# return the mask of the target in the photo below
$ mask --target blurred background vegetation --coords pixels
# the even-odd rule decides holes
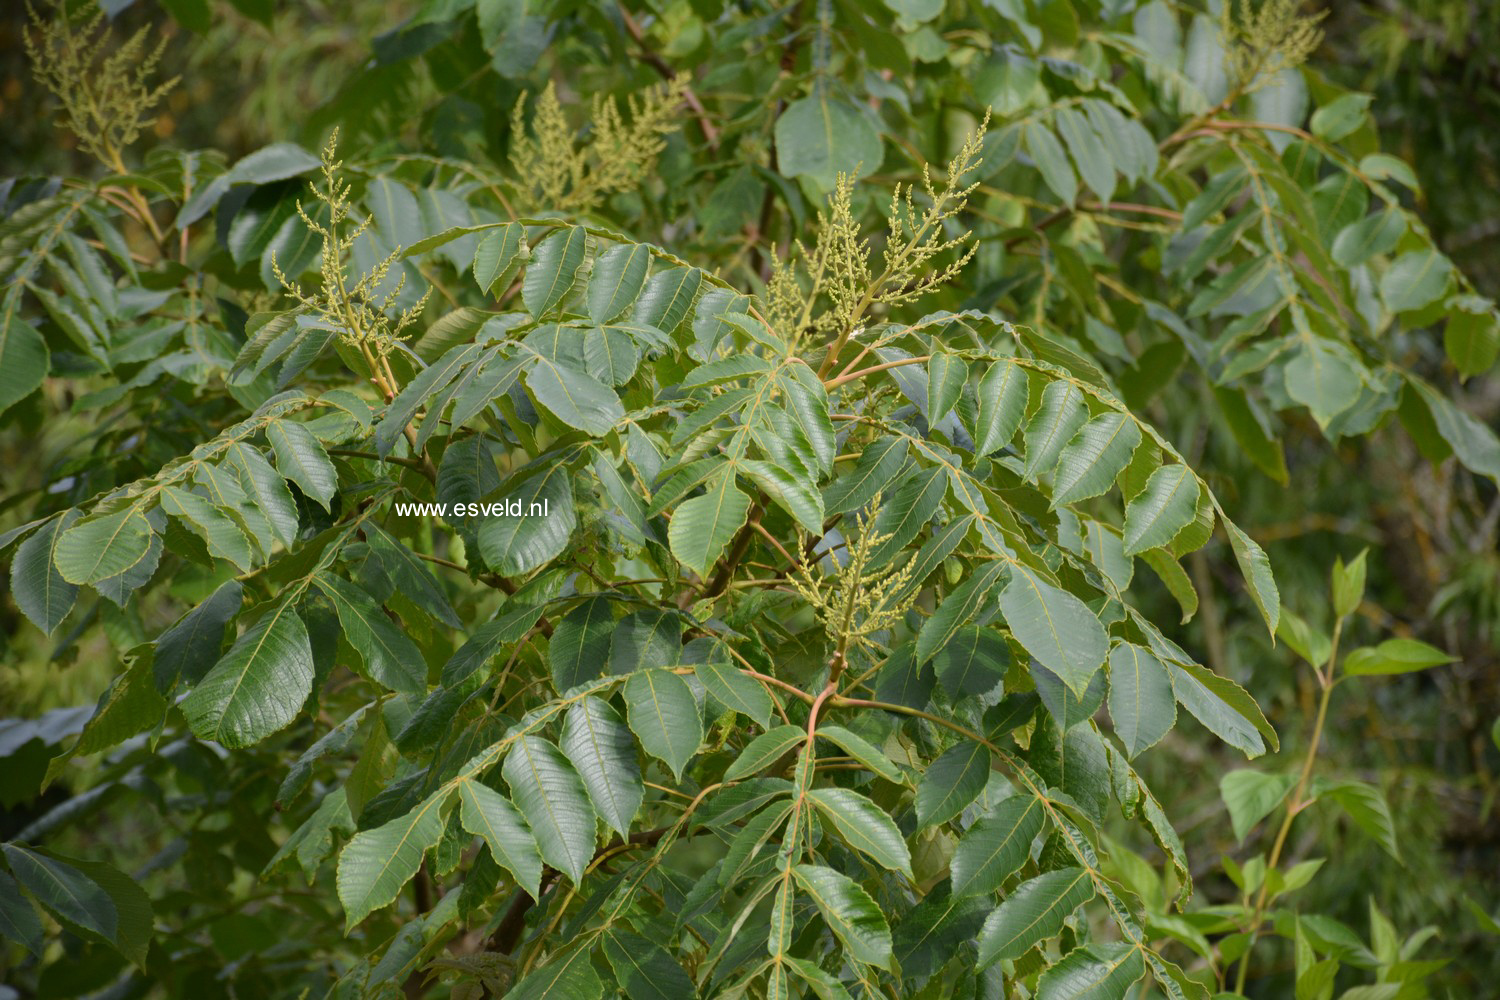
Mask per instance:
[[[1492,912],[1500,891],[1500,821],[1496,815],[1496,714],[1500,701],[1500,496],[1455,462],[1429,463],[1397,427],[1330,445],[1311,422],[1287,426],[1288,487],[1259,475],[1188,407],[1159,415],[1185,449],[1225,448],[1209,466],[1241,473],[1214,487],[1273,558],[1286,606],[1315,623],[1327,619],[1327,570],[1334,560],[1370,548],[1370,594],[1352,642],[1373,642],[1393,634],[1420,636],[1461,658],[1451,667],[1341,690],[1324,746],[1330,769],[1381,783],[1395,812],[1405,865],[1395,865],[1369,840],[1342,832],[1330,812],[1325,827],[1299,826],[1299,835],[1335,851],[1338,863],[1309,890],[1308,907],[1363,927],[1371,896],[1406,933],[1431,923],[1476,990],[1500,981],[1500,954],[1480,932],[1466,903],[1470,898]],[[213,3],[211,17],[195,25],[195,3],[105,3],[118,10],[117,31],[152,23],[167,41],[162,73],[184,79],[166,100],[154,134],[180,148],[220,149],[231,161],[269,142],[293,138],[314,149],[333,122],[365,151],[414,151],[503,165],[513,103],[553,75],[571,87],[626,90],[661,78],[641,60],[611,58],[624,49],[594,4],[556,3],[509,42],[503,63],[465,35],[425,37],[420,17],[438,5],[411,0]],[[1341,86],[1371,93],[1383,147],[1413,164],[1424,189],[1418,207],[1440,245],[1487,296],[1500,296],[1500,4],[1479,0],[1347,0],[1330,6],[1323,46],[1308,65]],[[1235,570],[1223,545],[1197,552],[1189,564],[1206,602],[1184,635],[1215,669],[1244,678],[1293,753],[1303,744],[1314,697],[1311,677],[1283,643],[1273,648],[1245,608],[1220,606]],[[1219,800],[1218,777],[1232,764],[1231,752],[1179,731],[1141,766],[1172,811],[1207,900],[1231,895],[1219,858],[1237,853]],[[31,716],[53,708],[92,702],[117,669],[109,650],[44,639],[8,602],[1,606],[0,716]],[[94,168],[47,119],[21,44],[25,4],[0,4],[0,175],[89,173]],[[0,497],[12,496],[70,433],[66,422],[37,428],[22,417],[0,429]],[[662,2],[651,46],[660,58],[685,67],[700,63],[714,41],[702,35],[696,4]],[[1471,381],[1475,413],[1494,427],[1500,408],[1500,381]],[[662,171],[691,171],[680,134],[663,157]],[[554,23],[564,17],[569,47],[546,47]],[[26,817],[0,812],[0,838],[23,825]],[[1160,592],[1155,618],[1171,621],[1170,597]]]

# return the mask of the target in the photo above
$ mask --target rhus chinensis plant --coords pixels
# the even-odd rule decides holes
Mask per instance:
[[[965,240],[944,227],[961,216],[981,144],[976,133],[924,199],[897,198],[878,273],[848,211],[852,182],[840,182],[809,249],[779,271],[769,323],[752,297],[655,247],[564,221],[524,220],[451,227],[349,276],[349,191],[329,145],[315,195],[329,221],[296,215],[322,243],[318,291],[303,291],[273,262],[294,308],[252,316],[229,378],[251,411],[164,467],[28,526],[12,569],[22,607],[50,631],[92,590],[121,606],[180,562],[199,567],[190,609],[124,653],[128,665],[65,759],[139,734],[255,753],[279,744],[302,751],[277,777],[276,808],[303,819],[263,869],[333,879],[351,933],[390,924],[392,904],[414,877],[439,894],[384,951],[343,971],[338,989],[378,994],[418,972],[512,988],[511,996],[602,996],[608,977],[629,993],[800,995],[808,990],[903,995],[917,982],[1095,982],[1123,987],[1149,974],[1172,996],[1202,991],[1146,939],[1131,896],[1106,876],[1095,830],[1109,808],[1124,808],[1164,849],[1181,899],[1191,886],[1176,835],[1130,761],[1173,728],[1178,705],[1251,756],[1277,739],[1250,698],[1164,637],[1127,599],[1135,556],[1165,570],[1223,526],[1269,628],[1279,603],[1266,559],[1172,446],[1111,393],[1092,362],[1031,330],[979,312],[937,312],[910,323],[884,317],[956,272]],[[66,925],[141,960],[143,927],[120,910],[145,898],[126,878],[12,843],[11,874]],[[443,254],[504,307],[433,327],[411,349],[387,311],[403,293],[394,266]],[[350,366],[277,391],[327,348],[343,350]],[[77,909],[58,895],[58,883],[91,886],[93,906]],[[442,947],[466,926],[489,934],[457,956]],[[486,512],[495,500],[518,502],[522,516]],[[1107,700],[1113,727],[1092,720]]]
[[[4,844],[0,930],[31,955],[15,967],[64,991],[158,989],[166,995],[546,997],[1205,997],[1234,985],[1272,934],[1290,941],[1315,998],[1358,950],[1327,921],[1286,919],[1280,895],[1312,872],[1281,868],[1285,828],[1266,861],[1238,868],[1239,907],[1190,910],[1192,874],[1171,814],[1136,765],[1175,728],[1204,732],[1250,758],[1278,749],[1278,736],[1248,692],[1166,635],[1173,623],[1141,609],[1154,580],[1190,619],[1202,594],[1183,564],[1219,536],[1237,568],[1231,600],[1298,652],[1321,650],[1308,628],[1286,625],[1269,561],[1207,475],[1147,415],[1168,377],[1190,358],[1251,462],[1281,482],[1288,473],[1267,414],[1306,409],[1329,438],[1362,434],[1393,414],[1482,474],[1498,469],[1493,434],[1388,355],[1377,336],[1399,316],[1448,316],[1466,366],[1483,360],[1494,314],[1461,283],[1389,186],[1401,163],[1334,145],[1364,123],[1364,105],[1335,103],[1284,149],[1230,112],[1308,55],[1315,29],[1279,1],[1256,10],[1227,2],[1223,100],[1215,104],[1184,82],[1180,51],[1103,38],[1173,127],[1161,128],[1086,66],[1022,54],[948,164],[878,190],[817,123],[881,140],[835,78],[833,4],[819,5],[816,79],[772,67],[780,118],[767,126],[786,185],[754,207],[756,232],[792,228],[779,254],[764,239],[716,269],[710,236],[633,208],[686,108],[711,149],[739,137],[680,76],[624,105],[600,101],[582,138],[550,86],[512,125],[509,174],[426,154],[349,157],[280,142],[240,158],[152,149],[132,171],[114,141],[103,181],[23,182],[3,188],[0,408],[56,420],[45,487],[22,499],[27,520],[5,533],[12,593],[39,656],[119,663],[99,700],[6,729],[7,803],[86,777],[88,789],[28,818]],[[1131,292],[1104,253],[1116,185],[1144,186],[1171,202],[1158,229],[1122,224],[1174,291]],[[149,860],[129,874],[68,847],[92,819],[119,800],[146,802],[163,823],[140,835]],[[1292,774],[1255,780],[1253,816],[1227,786],[1235,832],[1322,795],[1375,823],[1370,795]],[[411,30],[476,30],[499,64],[525,49],[492,5],[452,3]],[[631,238],[658,222],[682,247]],[[1122,830],[1158,851],[1149,862],[1122,845]]]

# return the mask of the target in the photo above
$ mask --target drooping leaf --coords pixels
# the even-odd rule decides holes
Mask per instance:
[[[952,894],[956,898],[993,893],[1027,861],[1032,843],[1044,824],[1044,811],[1038,799],[1028,795],[1017,795],[1002,801],[992,811],[975,822],[964,834],[954,851],[951,863]]]
[[[725,771],[724,780],[731,781],[759,772],[805,742],[806,732],[802,726],[782,725],[768,730],[749,742]]]
[[[1181,463],[1159,467],[1147,480],[1146,485],[1126,506],[1124,529],[1124,554],[1131,555],[1165,545],[1194,520],[1200,488],[1196,475],[1185,465]]]
[[[888,814],[864,796],[851,789],[837,788],[818,788],[809,792],[808,797],[826,819],[853,848],[871,858],[886,869],[904,874],[909,879],[913,878],[910,852],[899,830]]]
[[[1032,655],[1078,694],[1082,694],[1110,651],[1108,635],[1096,615],[1077,597],[1042,580],[1025,566],[1012,566],[1010,579],[1000,594],[1000,609],[1015,639]]]
[[[946,822],[959,814],[983,792],[990,773],[990,750],[973,740],[962,740],[932,762],[918,784],[916,806],[918,824],[925,827]]]
[[[1094,886],[1088,873],[1080,868],[1065,868],[1042,874],[1019,885],[987,919],[979,937],[979,966],[985,967],[999,960],[1019,958],[1039,942],[1058,933],[1066,916],[1094,895]]]
[[[282,475],[293,482],[310,498],[316,501],[326,510],[330,510],[330,502],[338,487],[337,474],[324,448],[306,427],[299,423],[278,419],[270,424],[266,433],[275,454],[277,467]]]
[[[664,762],[680,780],[685,765],[697,752],[703,740],[703,729],[697,703],[687,682],[670,670],[652,669],[633,674],[626,682],[624,692],[630,727],[640,740],[646,751]]]
[[[880,910],[865,891],[849,877],[828,867],[800,863],[792,869],[797,885],[812,898],[823,918],[842,942],[854,960],[879,967],[889,967],[892,955],[892,946],[889,926]]]
[[[571,226],[560,229],[541,241],[533,250],[524,275],[521,294],[528,312],[534,317],[540,319],[558,305],[572,289],[584,262],[588,238],[587,232],[580,227]]]
[[[60,516],[48,520],[19,546],[11,564],[10,585],[16,604],[32,623],[50,636],[74,607],[79,587],[66,581],[55,566],[56,551],[59,538],[80,516],[77,510],[69,510]]]
[[[542,868],[542,861],[534,838],[517,809],[506,799],[493,789],[476,780],[460,782],[459,793],[462,826],[470,833],[482,838],[488,847],[492,858],[510,872],[520,886],[537,899]]]
[[[627,837],[644,795],[641,775],[636,756],[636,744],[624,722],[608,703],[597,697],[588,696],[569,709],[565,720],[560,746],[579,775],[599,816],[622,837]]]
[[[295,718],[312,688],[315,671],[311,643],[305,625],[289,601],[283,600],[252,625],[208,672],[179,706],[193,732],[203,739],[213,740],[228,748],[246,747],[285,727]]]
[[[507,754],[502,769],[516,806],[532,831],[542,859],[578,884],[594,854],[596,817],[581,779],[558,747],[542,737],[527,734],[518,739]]]
[[[445,809],[451,798],[451,790],[444,788],[432,794],[414,809],[379,826],[356,834],[339,855],[337,878],[337,892],[346,914],[346,930],[353,927],[374,911],[391,903],[403,887],[416,873],[425,852],[437,844],[443,833]]]
[[[331,600],[349,644],[360,654],[369,677],[392,691],[408,693],[420,693],[426,690],[427,665],[416,645],[366,593],[350,582],[331,574],[319,574],[315,579],[317,586]]]
[[[1159,741],[1171,730],[1176,720],[1176,701],[1167,667],[1147,649],[1130,643],[1120,643],[1111,651],[1109,659],[1109,709],[1116,733],[1125,745],[1127,755],[1132,758]]]

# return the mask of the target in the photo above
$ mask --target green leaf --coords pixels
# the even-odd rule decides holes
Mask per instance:
[[[230,749],[252,745],[291,723],[311,692],[315,670],[311,645],[305,624],[285,599],[249,628],[179,705],[193,733]]]
[[[1041,475],[1051,471],[1063,449],[1088,419],[1088,411],[1084,405],[1082,391],[1069,382],[1053,381],[1044,389],[1040,406],[1027,423],[1024,435],[1025,461],[1023,475],[1029,481],[1034,481]]]
[[[76,509],[70,509],[60,516],[49,519],[19,546],[11,564],[11,590],[17,605],[30,621],[50,636],[73,609],[79,588],[64,579],[55,566],[55,558],[59,538],[80,516]]]
[[[1313,134],[1332,143],[1341,140],[1359,128],[1367,118],[1367,111],[1373,95],[1361,93],[1346,93],[1321,106],[1312,115],[1310,125]]]
[[[519,886],[523,888],[535,899],[539,899],[542,862],[535,840],[518,810],[500,794],[478,780],[472,779],[459,783],[462,827],[468,832],[482,838],[488,847],[492,858],[511,873]]]
[[[0,935],[22,946],[34,956],[41,957],[43,945],[43,928],[40,918],[31,903],[23,896],[16,882],[8,875],[0,871]]]
[[[337,871],[337,893],[346,915],[346,930],[351,929],[371,913],[391,903],[417,871],[426,852],[437,844],[445,828],[444,813],[452,792],[445,787],[434,793],[409,812],[377,827],[357,833],[340,853]]]
[[[1247,584],[1249,592],[1271,634],[1275,635],[1280,614],[1280,596],[1268,558],[1259,545],[1233,523],[1225,519],[1223,523],[1230,540],[1233,553]]]
[[[948,352],[936,351],[927,363],[928,382],[926,418],[930,426],[944,419],[958,401],[968,376],[967,366],[961,358]]]
[[[924,827],[944,823],[958,815],[982,793],[988,781],[990,770],[990,753],[987,747],[970,740],[961,740],[931,763],[918,785],[915,803],[918,825]]]
[[[643,610],[629,613],[616,624],[612,635],[608,671],[615,674],[625,674],[644,669],[673,665],[680,661],[682,649],[681,641],[682,619],[672,612]]]
[[[50,913],[84,935],[103,941],[144,971],[153,932],[154,915],[149,897],[133,879],[109,864],[62,857],[53,853],[36,851],[14,844],[5,844],[4,852],[17,881],[31,892]]]
[[[1355,824],[1373,839],[1396,860],[1401,861],[1393,818],[1384,794],[1379,788],[1362,781],[1341,781],[1335,783],[1318,785],[1314,790],[1317,798],[1338,804]]]
[[[253,505],[260,510],[270,524],[275,535],[285,546],[290,547],[298,536],[299,520],[295,502],[283,479],[265,458],[259,449],[237,441],[228,448],[228,460],[239,472],[239,482]]]
[[[887,813],[858,792],[844,788],[820,788],[809,791],[807,796],[850,846],[869,857],[886,869],[904,874],[908,880],[913,879],[910,852],[900,831]]]
[[[571,474],[564,464],[558,462],[547,466],[506,493],[504,499],[518,504],[520,513],[485,517],[480,523],[478,534],[479,550],[486,564],[497,573],[506,577],[524,576],[545,565],[565,550],[577,523]]]
[[[1342,267],[1351,269],[1362,265],[1372,257],[1386,253],[1395,247],[1407,230],[1405,215],[1402,210],[1393,206],[1382,212],[1368,216],[1343,228],[1334,240],[1331,249],[1331,255],[1334,261]]]
[[[805,727],[791,725],[780,725],[759,735],[747,745],[725,771],[724,781],[732,781],[758,773],[804,742],[806,737]]]
[[[90,584],[123,574],[145,558],[150,547],[151,527],[140,507],[133,504],[113,513],[79,519],[62,531],[55,543],[55,566],[64,581],[74,584]]]
[[[481,291],[489,295],[497,284],[508,283],[519,268],[522,261],[521,251],[525,244],[524,227],[519,223],[511,222],[489,232],[479,240],[472,263],[472,273]]]
[[[1093,897],[1095,890],[1089,874],[1082,868],[1065,868],[1043,874],[1016,887],[987,919],[979,937],[978,968],[985,968],[999,960],[1019,958],[1039,942],[1055,935],[1062,929],[1064,918],[1079,906]]]
[[[558,747],[544,738],[526,734],[519,738],[506,756],[502,769],[504,777],[512,792],[512,799],[532,831],[543,860],[568,876],[577,886],[594,855],[596,817],[581,779]]]
[[[1229,812],[1236,841],[1242,842],[1251,830],[1282,803],[1296,782],[1296,777],[1286,774],[1269,774],[1250,769],[1236,769],[1225,774],[1219,781],[1220,794]]]
[[[1407,376],[1408,384],[1416,388],[1422,401],[1427,404],[1437,431],[1467,468],[1500,482],[1500,438],[1485,424],[1461,409],[1427,383],[1412,376]],[[65,568],[62,572],[66,578],[68,574]]]
[[[1063,107],[1054,112],[1054,123],[1066,144],[1079,173],[1101,202],[1107,205],[1111,200],[1115,186],[1115,167],[1110,149],[1092,128],[1083,113],[1071,107]]]
[[[678,1000],[695,996],[697,991],[692,979],[670,953],[659,944],[618,928],[613,928],[604,935],[603,950],[628,1000]]]
[[[561,302],[573,287],[584,262],[588,238],[587,232],[580,227],[569,226],[560,229],[542,241],[532,252],[523,281],[521,295],[528,312],[536,319],[541,319]]]
[[[1115,731],[1124,744],[1128,756],[1132,758],[1158,742],[1172,729],[1176,720],[1176,701],[1170,676],[1165,665],[1147,649],[1130,643],[1119,643],[1110,653],[1108,707]]]
[[[1393,313],[1418,310],[1436,301],[1446,292],[1453,270],[1449,259],[1436,249],[1408,251],[1395,259],[1380,280],[1380,293],[1387,309]]]
[[[1349,564],[1345,564],[1342,557],[1336,557],[1331,576],[1331,589],[1335,615],[1342,618],[1356,611],[1364,599],[1366,576],[1366,560],[1367,550],[1363,550]]]
[[[200,496],[169,485],[161,493],[162,511],[181,520],[205,541],[210,555],[228,560],[242,573],[249,572],[256,558],[249,539],[236,521],[223,510]]]
[[[20,288],[15,286],[0,305],[0,414],[41,387],[50,367],[50,352],[40,332],[18,315],[20,294]]]
[[[636,323],[657,329],[667,334],[673,333],[686,317],[696,298],[703,281],[703,272],[696,268],[681,266],[659,271],[652,275],[636,304],[633,318]]]
[[[1347,675],[1389,675],[1413,672],[1453,662],[1455,658],[1432,646],[1418,640],[1407,638],[1395,638],[1382,642],[1378,646],[1358,648],[1352,651],[1344,658],[1343,669]]]
[[[1066,205],[1071,206],[1077,199],[1077,178],[1062,146],[1052,131],[1040,123],[1030,122],[1022,126],[1023,140],[1027,150],[1047,185]]]
[[[277,468],[283,476],[296,484],[306,496],[317,501],[326,511],[338,485],[336,472],[324,448],[303,424],[285,420],[276,420],[267,427],[266,434],[275,454]]]
[[[1185,464],[1161,466],[1151,474],[1144,487],[1126,506],[1124,528],[1124,554],[1128,556],[1167,544],[1183,529],[1194,521],[1200,489],[1197,477]]]
[[[392,691],[403,693],[423,693],[427,686],[427,665],[419,649],[369,595],[352,583],[327,573],[320,573],[313,580],[333,605],[345,637],[361,657],[368,677]]]
[[[525,380],[527,387],[544,407],[565,424],[597,437],[607,434],[625,414],[617,393],[585,372],[560,365],[541,357],[526,371]]]
[[[988,603],[997,582],[1005,572],[1006,564],[997,559],[982,564],[979,570],[953,590],[923,624],[918,634],[915,653],[918,664],[926,662],[947,645],[950,639]],[[964,674],[956,672],[951,675],[956,683],[963,678]],[[977,652],[977,642],[970,642],[969,653]],[[976,683],[983,678],[970,678]],[[953,667],[963,666],[954,662]]]
[[[1292,399],[1306,406],[1321,426],[1325,426],[1337,415],[1347,410],[1356,403],[1363,388],[1362,366],[1346,347],[1319,337],[1312,337],[1285,367],[1285,383],[1288,394]]]
[[[988,814],[983,816],[966,831],[954,850],[950,866],[953,898],[986,895],[994,892],[1027,862],[1032,844],[1044,825],[1045,815],[1041,802],[1033,795],[1017,795],[1002,801]]]
[[[638,298],[645,284],[650,264],[650,249],[640,244],[617,244],[600,256],[593,269],[587,293],[587,308],[593,322],[602,325],[622,315]]]
[[[15,844],[5,844],[2,849],[15,879],[53,916],[95,938],[114,944],[119,930],[119,914],[108,892],[71,863]],[[30,919],[37,920],[34,910]],[[15,902],[22,902],[18,895]]]
[[[807,477],[800,478],[778,466],[766,461],[743,459],[738,466],[775,502],[794,517],[804,530],[814,534],[821,533],[825,515],[820,494],[814,481]]]
[[[1222,740],[1253,758],[1265,752],[1266,746],[1263,736],[1270,740],[1273,751],[1278,746],[1275,734],[1250,696],[1236,684],[1198,665],[1168,662],[1168,668],[1176,698],[1197,720]]]
[[[855,961],[883,968],[891,966],[892,946],[890,929],[881,911],[865,891],[850,878],[830,868],[808,864],[798,864],[791,869],[799,887],[810,895],[823,917]]]
[[[480,345],[472,343],[459,343],[450,348],[414,376],[389,405],[375,431],[376,452],[382,456],[387,455],[406,432],[418,410],[431,405],[435,396],[456,379],[465,368],[471,366],[483,349]],[[436,406],[426,419],[430,421],[440,417],[441,406]],[[278,464],[285,468],[278,450]]]
[[[754,720],[763,728],[769,727],[773,710],[773,702],[763,685],[730,664],[709,662],[695,666],[696,677],[702,682],[710,697],[724,709],[737,712]]]
[[[636,753],[636,744],[624,722],[610,704],[595,696],[588,696],[568,710],[559,747],[578,773],[599,816],[622,837],[627,837],[645,793]]]
[[[604,994],[604,987],[590,963],[591,948],[573,947],[560,957],[555,957],[546,965],[529,973],[505,994],[507,1000],[601,1000]]]
[[[868,117],[857,108],[833,95],[829,87],[819,84],[811,96],[792,102],[776,120],[774,135],[778,157],[777,164],[782,175],[791,178],[806,176],[824,191],[833,190],[839,174],[870,174],[879,170],[884,154],[881,138]]]
[[[864,738],[843,727],[830,724],[820,724],[815,732],[817,736],[830,742],[886,780],[898,784],[903,783],[904,779],[902,773],[884,753]]]
[[[854,510],[870,502],[877,493],[893,482],[907,461],[907,442],[902,438],[882,437],[866,447],[850,470],[823,489],[824,515],[831,516]]]
[[[1450,308],[1444,330],[1445,351],[1461,374],[1467,377],[1487,373],[1500,357],[1500,321],[1491,302],[1470,295],[1456,300],[1450,300]]]
[[[179,677],[195,685],[218,660],[223,644],[225,627],[241,610],[243,589],[239,582],[231,580],[221,585],[209,598],[186,614],[175,624],[160,634],[156,640],[153,668],[158,689],[164,692],[170,689]]]
[[[1024,415],[1029,392],[1029,384],[1025,371],[1018,365],[1004,360],[993,363],[979,383],[979,402],[974,436],[976,457],[983,457],[1009,444],[1019,428]]]
[[[1127,414],[1111,412],[1092,418],[1059,453],[1053,487],[1052,508],[1074,503],[1106,492],[1129,463],[1141,439],[1141,433],[1134,419]]]
[[[621,386],[628,383],[638,367],[641,355],[632,337],[622,329],[617,327],[590,328],[585,331],[583,341],[584,363],[588,373],[606,385]]]
[[[966,695],[978,695],[993,691],[1003,679],[1011,663],[1009,648],[1002,637],[993,630],[977,626],[964,626],[934,655],[932,662],[937,678],[949,696],[956,699]]]
[[[1132,985],[1139,981],[1146,972],[1146,961],[1141,949],[1128,942],[1096,942],[1073,950],[1061,960],[1044,971],[1038,982],[1037,1000],[1112,1000],[1130,995]],[[1176,986],[1175,980],[1167,980]]]
[[[1093,676],[1103,664],[1109,650],[1108,636],[1098,617],[1077,597],[1040,579],[1028,568],[1018,564],[1011,568],[1011,578],[1000,594],[1000,608],[1013,635],[1025,650],[1060,678],[1078,695],[1086,691]]]
[[[278,142],[266,146],[247,155],[238,161],[225,177],[232,183],[245,183],[261,185],[298,176],[318,168],[320,164],[317,158],[295,143],[289,142]]]
[[[912,474],[883,502],[875,519],[873,530],[875,534],[891,536],[870,552],[870,564],[884,565],[900,553],[933,517],[947,492],[949,478],[941,467],[919,469]]]
[[[561,693],[601,675],[608,661],[614,626],[611,600],[601,597],[592,597],[583,601],[557,622],[548,646],[548,659],[556,690]]]
[[[625,684],[624,693],[630,726],[647,752],[666,763],[677,779],[681,780],[683,768],[696,753],[703,740],[703,726],[697,703],[687,682],[671,671],[655,669],[632,674]]]
[[[736,487],[732,469],[726,468],[709,482],[705,493],[681,502],[673,513],[668,531],[671,554],[705,580],[731,540],[746,521],[751,499]]]

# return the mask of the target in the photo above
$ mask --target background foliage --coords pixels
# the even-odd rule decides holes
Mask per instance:
[[[997,996],[1474,997],[1495,977],[1497,493],[1493,228],[1493,14],[1460,0],[1341,4],[1325,19],[1289,0],[1232,6],[1076,0],[613,4],[488,0],[340,4],[113,0],[90,28],[91,5],[4,14],[5,183],[0,189],[0,419],[7,559],[0,897],[6,988],[20,995]],[[546,499],[548,518],[396,516],[396,503]]]

